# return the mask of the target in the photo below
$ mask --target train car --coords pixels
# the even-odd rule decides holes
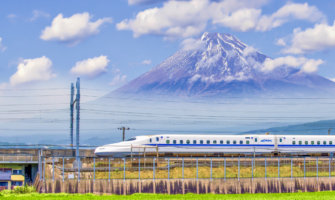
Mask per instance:
[[[176,153],[187,154],[230,154],[273,153],[328,153],[332,153],[335,149],[335,136],[329,135],[152,135],[148,136],[138,136],[131,138],[127,141],[101,146],[95,149],[95,155],[100,156],[112,156],[117,157],[140,153],[153,153],[158,152],[161,154],[172,154]]]

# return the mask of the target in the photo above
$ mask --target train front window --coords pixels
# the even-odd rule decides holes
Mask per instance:
[[[129,138],[128,140],[125,141],[133,141],[137,139],[135,137],[131,137],[133,138]]]
[[[166,140],[166,144],[170,144],[170,140]]]

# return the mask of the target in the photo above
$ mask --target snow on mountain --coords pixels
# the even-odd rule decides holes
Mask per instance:
[[[235,37],[229,34],[211,33],[205,32],[199,40],[191,41],[185,43],[183,48],[154,68],[113,92],[113,94],[129,95],[154,95],[216,97],[237,95],[240,96],[255,96],[267,94],[284,96],[289,95],[324,94],[335,88],[335,83],[316,74],[309,74],[302,72],[298,69],[285,66],[279,67],[269,72],[265,72],[261,70],[262,64],[268,57],[245,44]]]

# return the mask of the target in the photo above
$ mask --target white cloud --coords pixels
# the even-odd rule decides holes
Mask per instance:
[[[2,44],[2,39],[0,36],[0,51],[3,52],[8,48]]]
[[[13,20],[17,18],[17,15],[15,14],[8,14],[7,17],[9,20]]]
[[[205,47],[205,43],[204,41],[192,38],[188,38],[184,40],[183,40],[181,44],[183,50],[187,51],[190,50],[201,49]]]
[[[23,60],[18,64],[16,73],[10,77],[10,84],[14,86],[17,85],[35,81],[46,81],[56,76],[56,75],[52,73],[51,69],[52,65],[52,61],[48,58],[44,56],[43,57],[31,59],[25,59]]]
[[[153,62],[151,60],[147,59],[145,61],[144,59],[141,63],[144,65],[149,65]]]
[[[308,5],[308,3],[301,4],[297,3],[288,3],[282,7],[277,11],[271,15],[269,16],[264,15],[260,18],[256,27],[256,30],[263,31],[271,30],[272,29],[280,26],[294,19],[310,21],[311,22],[315,22],[326,21],[326,17],[325,16],[322,12],[317,9],[317,7]]]
[[[71,73],[78,75],[82,75],[93,78],[106,72],[109,61],[109,59],[105,56],[102,55],[98,57],[88,58],[88,59],[76,62],[75,66],[71,68]]]
[[[284,38],[280,38],[276,41],[276,45],[281,46],[286,46],[287,45],[286,42]]]
[[[49,18],[50,16],[50,14],[43,11],[38,10],[34,10],[33,12],[33,16],[28,20],[30,21],[34,21],[40,18]]]
[[[303,31],[300,29],[295,29],[293,33],[292,41],[290,46],[283,50],[284,53],[302,54],[310,52],[325,50],[331,48],[335,47],[335,20],[332,26],[330,26],[326,24],[316,24],[313,28],[309,28]]]
[[[188,1],[167,1],[160,7],[149,8],[138,13],[134,19],[126,19],[118,23],[116,26],[118,30],[129,30],[133,31],[134,38],[147,34],[161,35],[168,39],[180,37],[185,38],[197,35],[205,30],[210,23],[217,26],[227,27],[237,31],[248,31],[252,30],[259,31],[267,31],[280,26],[292,20],[306,20],[312,22],[316,22],[325,21],[325,17],[315,6],[311,6],[306,3],[302,4],[296,3],[288,3],[270,15],[262,15],[262,10],[259,8],[264,5],[267,1],[262,0],[248,1],[240,0],[242,1],[225,0],[221,1],[199,0],[192,0]]]
[[[319,60],[310,59],[303,57],[284,56],[286,57],[281,57],[274,59],[267,58],[264,62],[261,71],[265,72],[269,72],[279,67],[284,66],[296,68],[300,68],[302,72],[310,73],[314,73],[318,70],[318,66],[322,64],[323,62],[322,60],[318,59]]]
[[[109,23],[113,20],[110,18],[102,18],[95,21],[91,21],[92,16],[89,13],[85,12],[84,13],[80,13],[72,15],[71,17],[65,18],[62,14],[58,14],[53,20],[51,26],[46,27],[42,32],[40,38],[47,41],[52,40],[68,43],[74,45],[78,43],[84,39],[92,35],[98,34],[100,30],[101,25],[105,23]]]
[[[125,75],[123,75],[119,73],[120,74],[116,74],[113,79],[109,84],[109,85],[113,87],[117,87],[122,85],[126,83],[127,76]]]

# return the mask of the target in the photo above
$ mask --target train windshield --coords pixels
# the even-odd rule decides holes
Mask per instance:
[[[136,140],[136,137],[133,137],[127,140],[125,141],[132,141]]]

